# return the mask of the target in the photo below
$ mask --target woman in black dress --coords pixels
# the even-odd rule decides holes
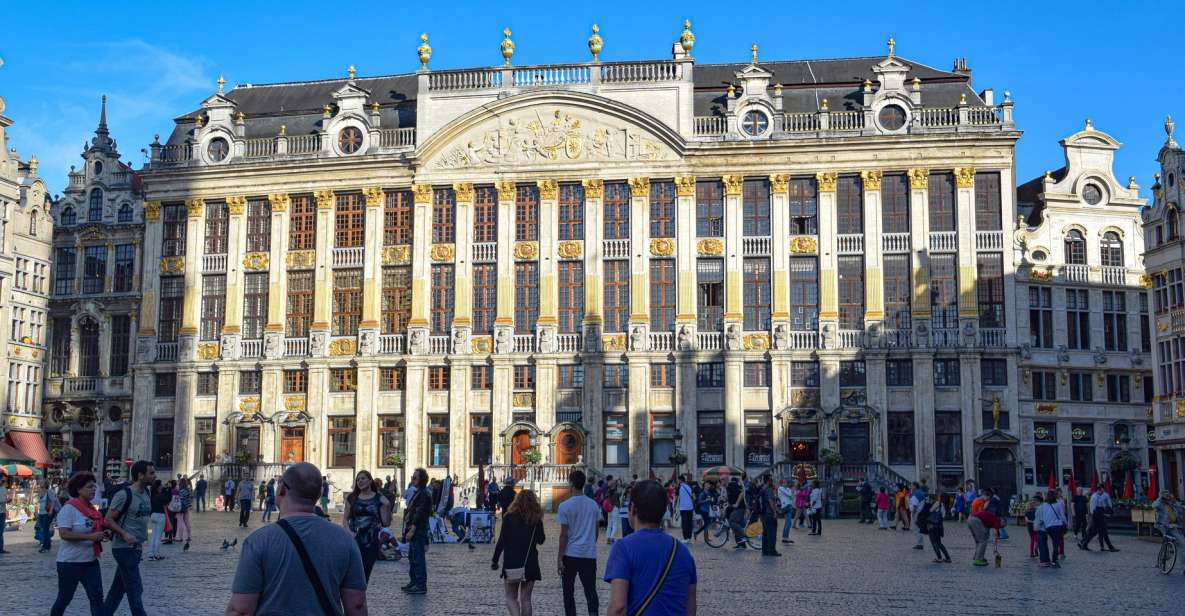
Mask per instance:
[[[376,483],[370,473],[364,470],[357,474],[353,491],[347,496],[343,522],[347,529],[352,532],[361,553],[365,574],[368,582],[374,565],[380,553],[381,543],[378,536],[379,531],[390,523],[391,511],[391,501],[377,491]]]
[[[537,546],[543,544],[545,540],[540,502],[532,490],[522,490],[516,496],[504,515],[502,527],[494,551],[491,568],[497,571],[500,555],[502,559],[502,574],[508,609],[510,616],[533,616],[532,593],[534,583],[541,580]],[[507,577],[507,569],[524,569],[520,580]]]

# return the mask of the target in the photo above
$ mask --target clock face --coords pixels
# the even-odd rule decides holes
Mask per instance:
[[[904,109],[897,105],[887,105],[881,109],[878,115],[878,120],[880,124],[885,130],[894,131],[901,129],[905,124],[906,120],[906,113]]]

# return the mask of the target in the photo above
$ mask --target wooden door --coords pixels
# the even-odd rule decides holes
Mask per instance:
[[[512,438],[511,453],[512,464],[516,465],[521,465],[526,463],[523,454],[527,451],[531,449],[531,436],[529,432],[525,431],[519,431],[514,434]]]
[[[556,455],[555,464],[575,464],[579,463],[583,450],[583,436],[578,430],[570,428],[561,431],[558,436],[555,451]]]
[[[293,464],[304,461],[305,433],[305,426],[291,426],[289,427],[284,427],[282,433],[280,455],[280,462],[286,464]]]

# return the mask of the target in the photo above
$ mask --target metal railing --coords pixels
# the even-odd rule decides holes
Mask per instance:
[[[404,352],[405,346],[405,339],[404,335],[398,334],[387,334],[379,336],[379,354],[400,354]]]
[[[938,232],[929,232],[929,252],[957,252],[958,244],[957,232],[953,231],[942,231]]]
[[[882,235],[882,252],[885,254],[900,253],[907,253],[911,252],[911,236],[909,232],[903,233],[886,233]]]
[[[284,339],[284,355],[289,357],[292,356],[307,356],[309,353],[309,337],[288,337]]]

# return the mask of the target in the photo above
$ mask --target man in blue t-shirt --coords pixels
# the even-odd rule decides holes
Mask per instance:
[[[607,561],[604,579],[611,584],[607,616],[620,616],[643,613],[647,616],[695,616],[697,574],[694,560],[687,547],[659,528],[667,506],[666,491],[658,482],[651,480],[635,482],[630,494],[629,519],[636,531],[614,544]]]

